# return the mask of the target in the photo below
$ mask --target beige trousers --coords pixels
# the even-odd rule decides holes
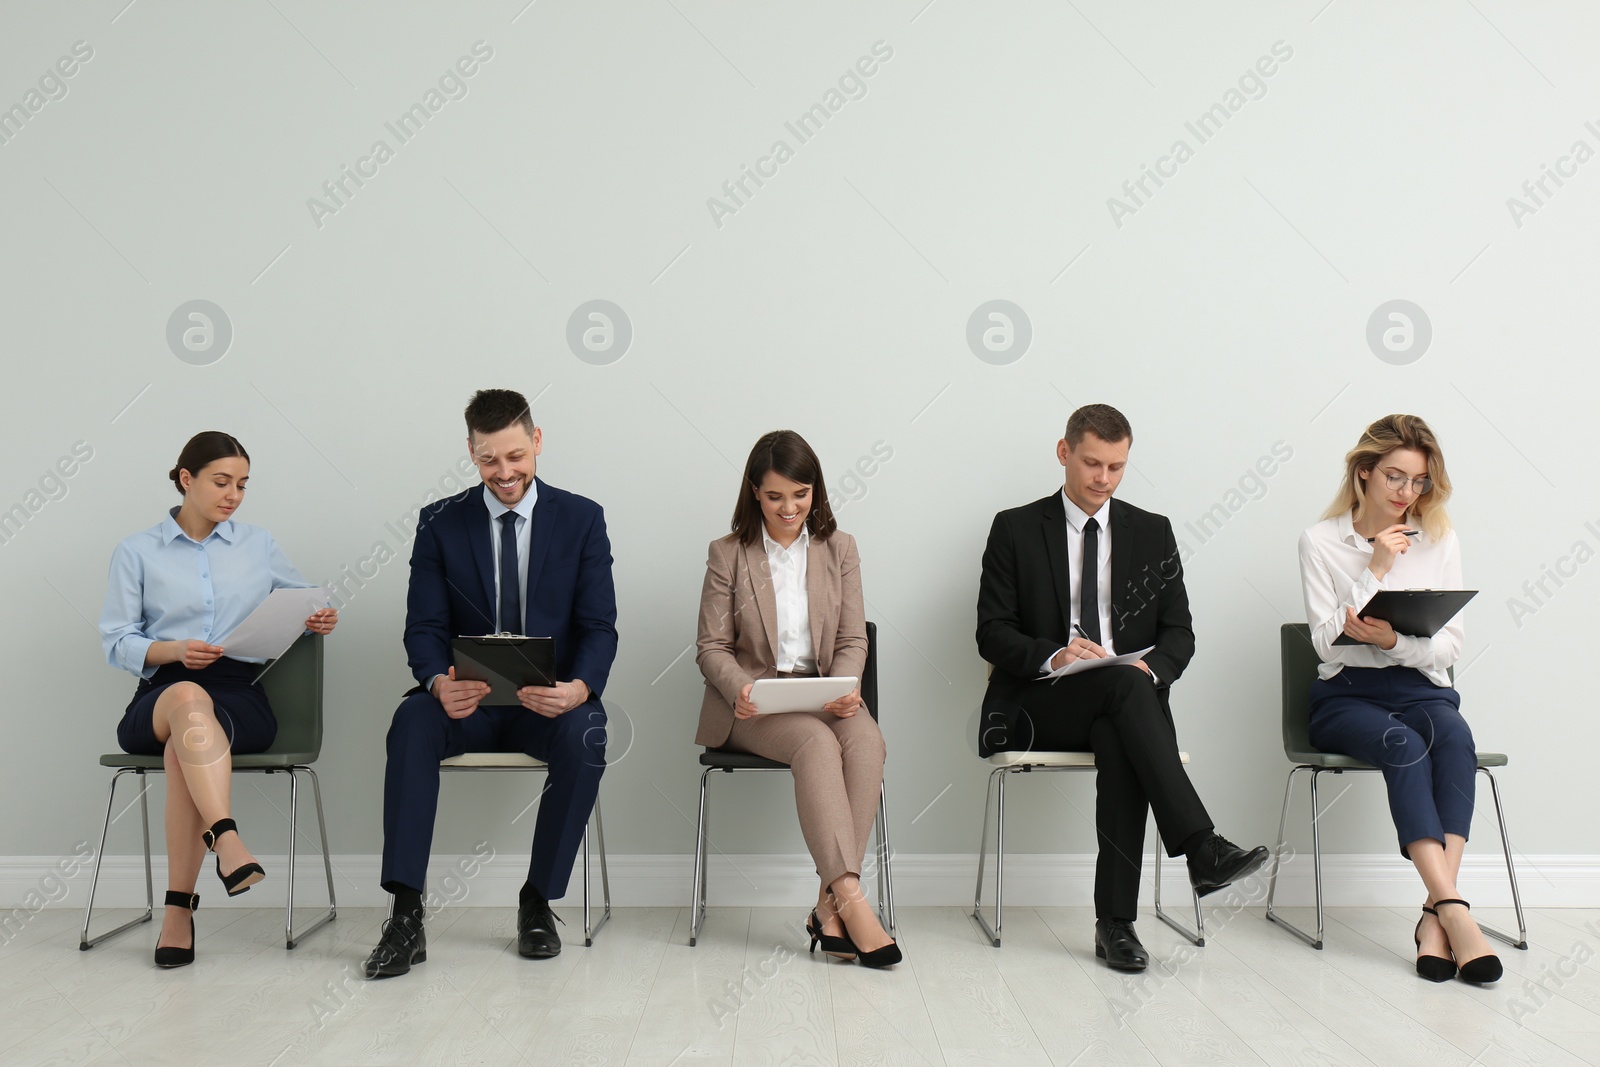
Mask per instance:
[[[808,848],[824,885],[848,873],[859,876],[880,800],[885,746],[878,725],[863,706],[853,717],[841,719],[829,712],[799,712],[759,715],[735,722],[724,748],[758,755],[790,764],[794,780],[798,818]]]

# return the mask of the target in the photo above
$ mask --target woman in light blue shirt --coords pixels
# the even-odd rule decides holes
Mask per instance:
[[[138,676],[139,684],[118,728],[118,741],[129,754],[163,755],[167,777],[166,831],[169,873],[164,922],[154,960],[161,967],[177,967],[193,962],[195,885],[206,849],[217,853],[216,870],[229,896],[240,894],[266,875],[244,844],[230,815],[231,754],[264,752],[275,739],[276,723],[262,687],[254,681],[262,661],[230,658],[213,639],[226,635],[276,588],[311,588],[265,530],[233,522],[249,477],[249,457],[241,444],[229,434],[209,430],[190,439],[169,476],[184,498],[160,524],[124,539],[114,551],[100,630],[108,662]],[[338,620],[336,611],[324,608],[306,619],[308,631],[330,634]]]

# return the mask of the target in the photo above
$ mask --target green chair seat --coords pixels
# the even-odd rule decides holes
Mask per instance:
[[[298,752],[271,752],[233,757],[234,771],[269,770],[286,770],[292,767],[306,766],[316,761],[319,754],[314,751]],[[126,753],[111,753],[100,756],[99,762],[101,766],[111,768],[129,768],[148,771],[160,771],[165,767],[161,756],[133,755]]]
[[[1317,751],[1286,751],[1286,756],[1296,764],[1330,770],[1378,770],[1375,766],[1348,756]],[[1500,753],[1485,752],[1477,752],[1477,765],[1481,768],[1496,768],[1508,766],[1508,755]]]

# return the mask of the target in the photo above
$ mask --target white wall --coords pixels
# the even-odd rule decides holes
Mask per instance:
[[[329,647],[328,732],[322,763],[336,853],[379,852],[384,731],[408,679],[401,642],[408,516],[461,457],[463,402],[484,385],[525,390],[547,435],[540,475],[605,505],[615,548],[621,648],[606,698],[616,726],[604,794],[614,854],[689,853],[700,678],[689,655],[705,542],[726,529],[741,461],[757,434],[782,425],[803,431],[837,479],[876,447],[893,451],[839,513],[861,544],[869,615],[881,625],[883,716],[898,850],[940,856],[975,850],[984,777],[972,734],[985,674],[972,639],[980,550],[993,512],[1043,496],[1059,483],[1052,448],[1072,407],[1107,400],[1128,413],[1137,436],[1123,497],[1171,516],[1185,543],[1199,651],[1173,698],[1195,779],[1223,831],[1240,842],[1271,840],[1286,767],[1278,739],[1277,626],[1301,615],[1294,542],[1332,495],[1343,452],[1372,417],[1407,409],[1429,418],[1447,448],[1470,585],[1462,703],[1482,746],[1512,753],[1504,779],[1517,846],[1529,855],[1600,854],[1600,828],[1578,808],[1600,739],[1588,693],[1600,564],[1586,562],[1518,620],[1507,602],[1581,543],[1585,560],[1600,549],[1590,360],[1599,164],[1584,166],[1518,220],[1506,202],[1580,141],[1600,150],[1594,12],[1571,4],[1171,4],[664,4],[245,5],[111,3],[85,8],[12,5],[0,18],[0,107],[19,101],[80,40],[94,55],[0,147],[0,283],[6,354],[0,508],[43,504],[0,543],[10,768],[0,779],[0,856],[63,856],[98,827],[114,726],[133,680],[103,665],[94,628],[111,546],[177,501],[162,475],[192,431],[226,428],[256,457],[245,521],[269,526],[307,575],[331,579],[383,546],[403,552],[358,591]],[[501,780],[446,782],[436,851],[525,850],[527,788]],[[714,843],[733,854],[801,852],[788,789],[749,779],[723,783]],[[1015,808],[1014,849],[1090,854],[1092,789],[1065,781]],[[1330,852],[1394,855],[1381,788],[1365,778],[1326,825]],[[1006,366],[981,361],[967,346],[967,318],[992,298],[1016,302],[1031,320],[1032,346]],[[564,339],[573,309],[599,297],[626,309],[632,346],[609,366],[580,361]],[[194,298],[219,304],[234,332],[221,360],[192,366],[168,349],[168,316]],[[1421,359],[1395,366],[1368,349],[1367,318],[1393,298],[1424,308],[1433,338]],[[408,144],[385,129],[480,40],[494,53]],[[881,40],[889,58],[807,144],[785,129]],[[1276,44],[1290,56],[1205,144],[1186,128]],[[237,814],[260,851],[282,850],[280,784],[241,779]],[[396,153],[335,213],[314,221],[307,200],[383,138]],[[794,155],[734,213],[715,220],[706,201],[783,139]],[[1107,202],[1183,138],[1194,154],[1118,220]],[[27,495],[78,441],[94,451],[55,499]],[[1293,455],[1245,498],[1228,496],[1274,447]],[[1219,502],[1238,509],[1204,542],[1186,528]]]

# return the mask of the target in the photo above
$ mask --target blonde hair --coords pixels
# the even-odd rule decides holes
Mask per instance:
[[[1433,540],[1438,541],[1452,528],[1445,507],[1452,489],[1438,441],[1424,420],[1415,415],[1391,414],[1374,422],[1365,429],[1357,443],[1345,456],[1346,472],[1342,486],[1322,518],[1334,518],[1349,513],[1354,521],[1360,521],[1365,501],[1360,475],[1376,472],[1381,459],[1398,449],[1411,449],[1423,454],[1432,488],[1425,494],[1414,497],[1408,511],[1409,518]]]

